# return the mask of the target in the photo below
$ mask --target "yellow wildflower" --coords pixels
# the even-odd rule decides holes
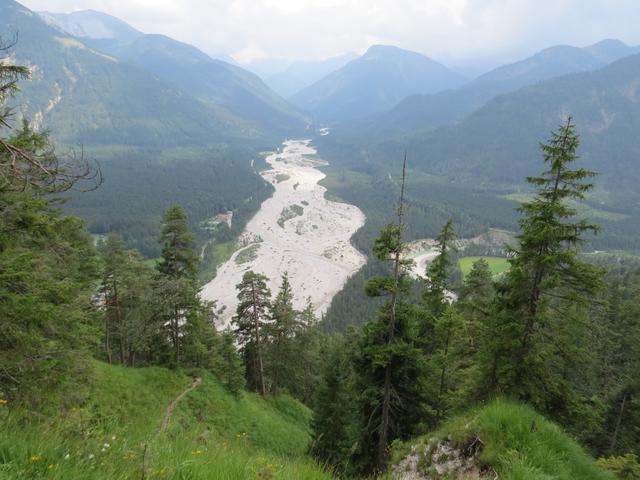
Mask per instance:
[[[196,456],[202,454],[202,451],[198,449],[193,451],[192,450],[192,455]]]
[[[2,406],[7,405],[8,401],[5,399],[0,399],[0,406]]]
[[[55,467],[56,469],[56,465],[54,464],[50,464],[46,467],[50,470],[54,469]]]
[[[35,454],[31,456],[31,461],[34,462],[40,461],[42,457],[39,455],[35,455]]]

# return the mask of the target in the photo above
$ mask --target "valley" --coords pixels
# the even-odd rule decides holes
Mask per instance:
[[[260,209],[248,223],[239,240],[241,248],[233,254],[229,260],[219,267],[216,277],[202,288],[201,295],[204,299],[217,301],[217,308],[221,310],[219,321],[222,326],[228,325],[237,307],[236,287],[245,271],[251,270],[265,275],[270,279],[269,288],[275,292],[284,272],[288,273],[295,299],[305,303],[295,306],[302,309],[310,301],[317,316],[321,316],[328,308],[334,295],[341,290],[350,275],[359,270],[365,264],[365,257],[350,242],[351,236],[364,225],[365,217],[360,209],[352,205],[332,201],[325,198],[326,188],[318,184],[326,175],[317,169],[327,163],[316,157],[316,151],[308,140],[288,140],[283,143],[282,150],[268,155],[265,160],[271,168],[261,173],[264,179],[273,184],[275,190],[272,197],[263,202]]]
[[[548,10],[542,1],[510,9],[507,2],[468,2],[439,11],[429,2],[218,2],[131,0],[125,10],[102,0],[0,0],[0,432],[0,480],[28,479],[429,480],[640,480],[640,175],[640,32],[625,32],[612,17],[637,25],[640,12],[603,0]]]

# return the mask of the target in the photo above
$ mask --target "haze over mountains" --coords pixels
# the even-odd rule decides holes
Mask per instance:
[[[332,72],[341,68],[349,62],[357,58],[357,55],[353,53],[348,53],[330,58],[320,61],[302,61],[294,62],[281,72],[267,76],[264,81],[278,93],[287,99],[301,90],[313,84]]]
[[[193,46],[177,41],[163,35],[141,33],[114,17],[93,11],[81,11],[68,14],[43,13],[44,18],[78,37],[90,46],[145,69],[171,85],[175,86],[192,95],[216,106],[220,106],[259,125],[267,125],[283,134],[291,129],[296,121],[303,122],[303,117],[299,113],[268,87],[255,75],[243,69],[220,60],[213,59]]]
[[[496,96],[552,78],[573,73],[591,71],[601,68],[620,58],[640,52],[640,47],[630,47],[617,40],[604,40],[593,45],[582,48],[567,46],[557,46],[548,48],[524,60],[497,68],[484,74],[460,88],[431,95],[417,95],[406,98],[388,112],[366,125],[366,130],[390,137],[397,134],[429,128],[457,120],[477,109]]]
[[[461,75],[449,69],[443,65],[420,54],[391,46],[374,45],[364,55],[350,62],[343,67],[294,95],[290,100],[302,109],[311,113],[322,121],[341,122],[360,118],[389,109],[407,96],[418,93],[432,93],[462,85],[466,81]]]

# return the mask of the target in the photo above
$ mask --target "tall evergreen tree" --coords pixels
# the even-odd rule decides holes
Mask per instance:
[[[245,367],[241,357],[236,349],[235,342],[236,336],[228,330],[222,333],[218,359],[218,364],[214,371],[220,378],[227,389],[233,394],[238,395],[242,392],[245,384]]]
[[[444,312],[447,302],[447,294],[450,289],[449,280],[453,263],[450,252],[455,249],[454,243],[457,238],[453,225],[453,221],[449,219],[436,238],[438,255],[429,265],[427,269],[425,282],[426,284],[423,295],[423,299],[429,313],[432,317],[437,318]]]
[[[115,356],[122,365],[134,366],[141,355],[148,355],[151,340],[159,327],[154,318],[153,305],[154,301],[152,268],[145,265],[143,259],[137,252],[125,250],[123,240],[115,234],[110,234],[101,249],[104,266],[102,284],[100,289],[104,302],[105,313],[104,318],[104,347],[108,363],[112,363]]]
[[[157,266],[159,274],[156,289],[162,316],[165,320],[167,327],[172,349],[172,363],[176,366],[180,366],[185,328],[189,321],[196,321],[196,311],[201,307],[197,294],[197,280],[198,258],[192,247],[194,237],[188,229],[186,213],[178,206],[173,206],[165,212],[162,221],[160,240],[162,247],[161,259]]]
[[[353,333],[346,338],[338,337],[330,339],[327,346],[323,349],[323,362],[321,367],[322,379],[315,394],[314,405],[314,414],[312,422],[313,440],[310,451],[312,455],[319,459],[322,463],[327,463],[339,473],[347,473],[351,471],[350,460],[358,440],[358,405],[352,357],[352,345],[359,341]]]
[[[264,395],[267,393],[267,385],[264,361],[264,352],[268,337],[267,337],[270,320],[270,300],[271,294],[266,284],[268,277],[248,270],[243,276],[241,283],[237,285],[239,304],[233,320],[234,330],[244,358],[249,388]]]
[[[567,347],[574,341],[572,329],[580,326],[576,309],[587,304],[601,285],[601,271],[578,258],[579,248],[586,233],[597,231],[597,226],[584,220],[573,220],[577,212],[568,202],[582,200],[592,186],[587,180],[595,174],[583,168],[572,169],[572,163],[578,158],[576,152],[580,142],[570,117],[551,137],[548,143],[540,145],[547,169],[541,176],[530,177],[526,180],[537,189],[534,199],[522,203],[518,210],[521,215],[519,222],[521,232],[517,237],[517,246],[511,249],[510,269],[499,291],[499,308],[494,334],[498,342],[493,343],[494,352],[486,358],[493,358],[494,363],[491,369],[493,389],[518,396],[548,410],[558,409],[567,402],[570,388],[563,372],[571,349]]]
[[[161,230],[160,241],[162,245],[161,259],[158,265],[159,272],[173,279],[187,279],[195,281],[197,275],[198,265],[198,257],[193,248],[194,235],[188,230],[187,216],[183,209],[179,206],[173,206],[164,213],[161,225]]]
[[[52,208],[52,198],[47,194],[68,189],[81,177],[59,167],[58,159],[46,134],[35,132],[26,123],[10,137],[0,137],[0,395],[14,404],[25,403],[34,409],[51,394],[51,390],[70,380],[72,385],[80,386],[88,348],[97,339],[95,311],[91,304],[92,286],[98,275],[95,251],[89,235],[79,219],[62,215],[58,209]],[[0,62],[0,127],[8,126],[10,110],[5,103],[16,90],[18,80],[28,74],[27,68]]]
[[[403,259],[404,244],[402,238],[404,226],[404,195],[406,164],[406,157],[403,169],[397,224],[384,227],[374,245],[374,253],[378,259],[391,264],[391,274],[387,277],[375,277],[367,283],[367,293],[371,296],[383,296],[388,298],[376,318],[365,325],[361,344],[356,355],[356,371],[362,392],[360,405],[363,416],[363,430],[360,445],[360,462],[364,471],[383,471],[386,465],[390,443],[396,438],[406,437],[419,421],[423,394],[421,382],[421,354],[416,345],[416,310],[402,300],[402,295],[408,294],[410,286],[408,274],[411,261]]]

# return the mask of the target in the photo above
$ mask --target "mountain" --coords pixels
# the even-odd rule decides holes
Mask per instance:
[[[584,165],[599,172],[598,183],[611,193],[611,199],[626,197],[627,207],[637,207],[637,183],[640,179],[638,160],[640,156],[640,140],[637,134],[640,129],[640,53],[619,60],[599,70],[568,75],[550,80],[495,98],[457,124],[406,136],[386,143],[375,155],[382,162],[389,152],[407,148],[414,160],[415,167],[435,173],[441,173],[458,178],[472,178],[476,183],[488,178],[491,182],[520,182],[525,176],[537,173],[540,168],[539,140],[545,139],[569,115],[574,117],[582,143],[579,151]]]
[[[617,40],[605,40],[588,47],[582,48],[567,46],[557,46],[548,48],[524,60],[497,68],[481,76],[459,89],[447,91],[431,95],[415,95],[405,99],[392,109],[361,127],[373,136],[391,136],[434,127],[458,120],[485,104],[495,96],[506,93],[556,77],[573,73],[593,71],[623,57],[640,52],[640,47],[630,47]]]
[[[58,27],[69,34],[76,37],[115,42],[129,42],[134,40],[144,34],[125,22],[113,16],[100,12],[92,10],[83,10],[70,13],[37,12],[50,25]]]
[[[283,124],[302,129],[305,125],[295,117],[289,117],[252,94],[255,77],[240,70],[223,64],[223,78],[235,81],[235,91],[221,80],[219,99],[201,97],[141,66],[96,49],[87,44],[87,38],[79,39],[45,22],[40,16],[11,0],[0,0],[0,25],[3,32],[18,32],[18,42],[8,51],[9,61],[30,66],[31,79],[20,82],[21,93],[9,102],[15,109],[14,126],[24,117],[37,127],[49,129],[62,157],[70,146],[83,145],[85,156],[100,163],[104,181],[98,190],[82,194],[72,192],[65,208],[66,212],[81,215],[93,234],[120,233],[130,247],[138,248],[149,258],[159,254],[158,227],[163,210],[178,203],[184,206],[200,246],[211,237],[199,227],[200,222],[222,211],[234,210],[234,223],[227,236],[234,239],[272,190],[257,173],[254,164],[262,166],[258,153],[281,142]],[[203,56],[203,62],[215,63]],[[135,38],[142,42],[146,35]],[[194,50],[185,45],[187,53]]]
[[[233,139],[258,139],[267,135],[266,129],[219,106],[206,104],[182,91],[163,82],[150,72],[88,47],[75,37],[71,37],[52,27],[33,12],[11,0],[1,0],[0,15],[3,30],[19,32],[18,41],[10,51],[12,60],[30,66],[32,72],[31,79],[21,85],[22,91],[16,102],[20,114],[31,120],[35,125],[48,127],[58,142],[87,145],[174,146],[198,144],[203,145]]]
[[[348,53],[320,61],[302,61],[294,62],[283,71],[269,76],[264,80],[271,88],[284,97],[287,98],[292,96],[301,90],[311,85],[325,76],[341,68],[349,62],[358,57],[352,53]]]
[[[60,28],[71,27],[74,32],[84,33],[79,38],[86,44],[126,62],[141,67],[170,85],[217,108],[222,108],[246,120],[278,132],[283,135],[303,125],[303,116],[262,82],[257,76],[241,68],[219,60],[214,60],[197,48],[162,35],[142,34],[118,19],[102,13],[89,10],[70,14],[45,14],[45,18],[53,19]]]
[[[377,45],[369,48],[366,53],[293,96],[290,100],[302,109],[310,112],[322,121],[337,122],[361,118],[390,108],[406,97],[418,93],[431,93],[460,86],[465,82],[464,78],[440,64],[420,54],[389,46]]]

